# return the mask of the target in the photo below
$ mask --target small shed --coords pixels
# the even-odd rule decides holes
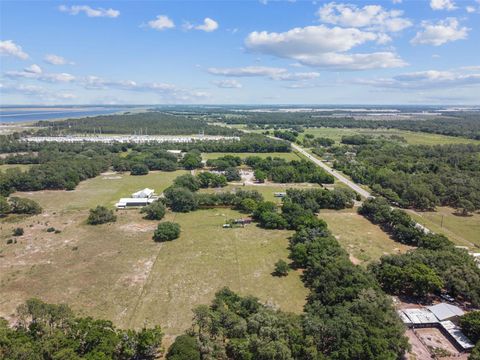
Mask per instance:
[[[457,306],[446,303],[441,303],[431,306],[427,306],[427,309],[431,312],[441,321],[449,320],[457,318],[464,315],[464,311]]]

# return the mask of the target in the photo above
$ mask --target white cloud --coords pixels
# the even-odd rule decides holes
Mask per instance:
[[[74,63],[70,61],[67,61],[64,57],[53,54],[48,54],[44,56],[44,61],[52,65],[67,65],[65,64],[73,65]]]
[[[85,78],[80,80],[80,84],[84,86],[86,89],[97,90],[103,90],[114,89],[130,91],[154,93],[162,96],[162,99],[175,102],[180,101],[188,102],[207,98],[211,95],[205,92],[181,88],[172,84],[156,82],[138,83],[132,80],[109,80],[94,76],[88,76]]]
[[[210,74],[217,75],[229,76],[240,77],[252,77],[261,76],[274,77],[287,72],[287,70],[283,68],[270,67],[258,66],[246,66],[248,67],[232,68],[220,68],[212,67],[207,70]]]
[[[382,88],[405,89],[430,89],[449,88],[473,85],[480,85],[480,73],[467,74],[461,71],[449,71],[427,70],[429,71],[424,71],[401,74],[391,78],[369,79],[361,79],[354,81],[359,84],[368,85]]]
[[[217,87],[222,88],[242,88],[242,84],[237,81],[238,80],[231,79],[227,79],[225,80],[215,81],[213,82]]]
[[[120,11],[111,8],[107,9],[101,8],[97,8],[95,9],[89,6],[85,5],[71,5],[73,6],[59,5],[59,11],[67,13],[71,15],[77,15],[83,12],[83,13],[89,17],[102,17],[115,18],[120,15]]]
[[[175,26],[174,22],[167,16],[165,15],[158,15],[155,20],[152,20],[148,22],[148,26],[153,29],[161,31],[162,30],[174,28]]]
[[[19,78],[35,79],[36,80],[53,83],[66,83],[71,82],[75,80],[75,76],[68,73],[44,73],[39,65],[34,64],[21,71],[7,71],[5,74],[6,77],[14,79]]]
[[[210,18],[206,17],[208,18],[205,18],[203,24],[197,25],[196,26],[187,22],[187,23],[184,24],[184,28],[187,30],[193,29],[208,32],[212,32],[218,29],[218,23],[214,20]]]
[[[321,75],[317,72],[288,72],[288,70],[284,68],[257,66],[246,66],[248,67],[232,68],[214,68],[214,67],[207,69],[210,74],[231,77],[266,77],[278,81],[303,81],[316,79]]]
[[[68,92],[60,91],[51,91],[39,86],[26,84],[4,84],[0,83],[0,88],[3,93],[19,94],[27,96],[34,96],[39,98],[43,100],[55,101],[62,100],[68,100],[75,99],[77,96]]]
[[[272,55],[295,60],[305,65],[336,69],[357,70],[398,67],[405,66],[405,62],[394,53],[389,51],[382,52],[349,54],[345,52],[357,46],[370,42],[385,42],[385,37],[381,34],[352,28],[328,27],[323,25],[300,28],[295,28],[283,33],[270,33],[265,31],[259,32],[255,31],[249,34],[245,41],[246,48],[254,52]]]
[[[437,46],[450,42],[459,40],[466,39],[468,34],[469,29],[466,27],[460,27],[457,18],[447,18],[447,19],[438,21],[437,23],[432,23],[428,21],[423,21],[421,25],[424,29],[418,32],[411,41],[412,44],[427,44]]]
[[[42,72],[42,71],[41,67],[36,64],[32,64],[31,66],[25,68],[24,71],[30,73],[37,74],[41,74]]]
[[[22,47],[16,44],[11,40],[3,40],[5,41],[0,41],[0,53],[1,55],[12,56],[16,57],[20,59],[25,60],[29,58],[29,55],[22,50]]]
[[[412,22],[408,19],[402,17],[404,11],[398,10],[385,10],[381,5],[367,5],[360,8],[352,4],[339,4],[332,2],[322,6],[317,13],[321,21],[332,24],[347,27],[364,28],[389,32],[397,32],[411,26]]]
[[[434,10],[445,10],[449,11],[453,10],[457,8],[454,1],[450,0],[430,0],[430,7]]]
[[[310,80],[318,78],[321,74],[317,72],[297,72],[295,73],[290,73],[280,74],[277,76],[272,78],[275,80],[292,81],[306,80]]]

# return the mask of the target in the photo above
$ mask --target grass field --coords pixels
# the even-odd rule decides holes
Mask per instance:
[[[157,193],[161,193],[166,187],[170,186],[174,178],[187,172],[182,170],[171,172],[165,172],[153,171],[146,175],[140,176],[132,176],[128,173],[105,173],[95,178],[87,180],[79,184],[75,190],[71,191],[41,191],[28,193],[28,197],[38,201],[43,207],[52,211],[67,211],[88,209],[100,205],[113,207],[116,202],[122,197],[129,197],[133,192],[148,187],[154,189]],[[63,206],[58,206],[60,201]]]
[[[32,165],[26,164],[2,164],[4,165],[0,165],[0,172],[3,172],[9,169],[15,168],[19,168],[21,171],[25,171],[29,169]]]
[[[437,207],[437,211],[433,212],[408,212],[414,219],[434,232],[444,234],[458,245],[471,247],[474,251],[479,252],[475,248],[480,248],[480,214],[476,213],[471,216],[464,217],[455,215],[454,213],[454,209],[446,207]]]
[[[0,316],[11,317],[16,306],[32,296],[54,303],[65,302],[80,314],[110,319],[122,327],[140,327],[146,324],[160,324],[168,335],[176,335],[188,328],[191,323],[191,309],[197,305],[210,303],[216,291],[225,285],[242,294],[250,294],[258,297],[264,302],[288,311],[301,312],[307,292],[302,283],[298,272],[291,272],[287,277],[278,278],[271,275],[276,261],[281,258],[287,259],[288,231],[263,230],[252,224],[244,228],[222,229],[225,219],[242,217],[241,213],[228,209],[212,209],[183,214],[168,213],[165,219],[177,222],[183,227],[180,239],[159,245],[151,240],[157,222],[144,220],[137,210],[118,211],[117,223],[94,226],[85,225],[88,209],[98,204],[110,205],[120,197],[146,186],[154,188],[158,193],[180,173],[158,173],[136,177],[123,174],[121,179],[113,179],[117,174],[104,175],[84,182],[73,191],[47,191],[17,194],[37,200],[44,209],[44,213],[30,218],[9,218],[0,220]],[[7,245],[6,240],[11,238],[12,229],[19,226],[25,228],[25,234],[17,239],[19,243]],[[58,234],[46,232],[48,226],[62,231]]]
[[[480,144],[480,141],[471,139],[434,134],[393,129],[368,129],[354,128],[350,129],[338,128],[309,128],[299,137],[303,138],[304,134],[312,134],[318,137],[327,137],[339,142],[340,142],[342,136],[347,135],[362,134],[376,136],[388,136],[395,135],[404,137],[409,144],[417,145],[418,144],[428,145],[447,144],[472,143]]]
[[[382,255],[402,253],[411,248],[394,241],[376,225],[373,224],[362,216],[357,213],[355,208],[337,211],[333,210],[321,210],[319,216],[327,222],[329,228],[338,241],[351,256],[352,262],[357,263],[367,263],[379,259]]]
[[[257,156],[263,158],[269,157],[275,158],[275,157],[284,159],[288,161],[293,160],[298,160],[301,158],[300,155],[295,152],[290,152],[288,153],[202,153],[202,157],[204,160],[215,159],[227,155],[238,156],[243,159],[252,156]]]

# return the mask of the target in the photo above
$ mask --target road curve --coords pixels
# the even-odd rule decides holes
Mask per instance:
[[[301,147],[293,143],[291,143],[292,148],[294,149],[322,168],[327,172],[332,175],[338,180],[345,184],[363,197],[366,198],[372,197],[371,193],[362,188],[353,182],[330,167],[320,160],[310,154],[305,150]]]

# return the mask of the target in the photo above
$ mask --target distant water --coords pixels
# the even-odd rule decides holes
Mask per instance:
[[[0,109],[0,123],[32,122],[42,120],[50,120],[66,118],[76,118],[89,116],[106,115],[122,111],[130,111],[126,108],[115,108],[93,107],[89,107],[67,108],[63,107],[51,108],[28,108],[16,107],[14,108],[4,107]]]

